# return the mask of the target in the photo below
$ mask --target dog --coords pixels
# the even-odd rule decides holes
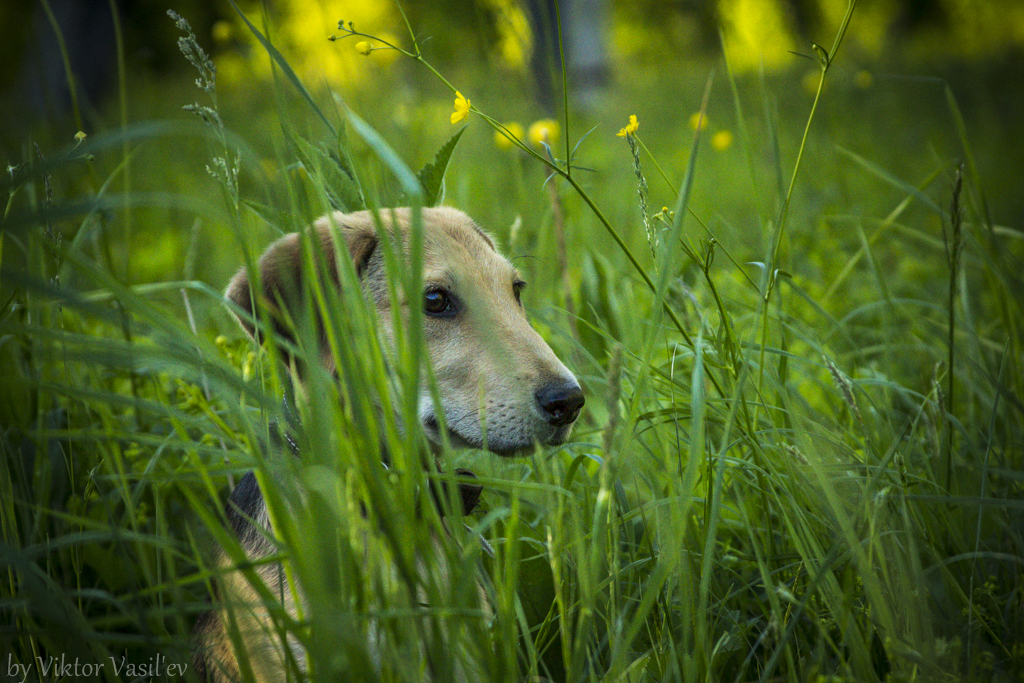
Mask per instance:
[[[395,344],[393,305],[401,308],[398,320],[407,320],[409,307],[421,306],[424,347],[440,394],[436,406],[426,380],[420,386],[417,405],[420,428],[437,449],[444,440],[456,447],[485,449],[505,457],[532,451],[537,446],[565,443],[586,400],[577,380],[529,323],[519,296],[526,285],[513,265],[499,253],[492,238],[464,213],[453,208],[439,207],[420,210],[423,291],[391,297],[381,233],[396,246],[395,253],[409,253],[414,215],[410,209],[330,214],[315,222],[309,235],[327,274],[321,281],[338,288],[343,280],[336,254],[349,255],[368,304],[375,309],[382,344]],[[217,683],[241,680],[241,669],[229,633],[237,629],[246,650],[246,660],[257,681],[284,681],[286,660],[292,656],[301,670],[305,669],[304,651],[296,642],[284,649],[248,580],[237,572],[225,571],[215,599],[222,601],[246,595],[254,610],[235,610],[230,623],[222,605],[203,616],[197,624],[196,666],[201,679]],[[253,274],[243,267],[232,279],[225,294],[245,332],[260,343],[259,310],[265,310],[275,334],[287,341],[296,341],[289,314],[300,308],[306,275],[301,233],[292,233],[273,243],[260,258]],[[249,560],[255,563],[277,552],[267,535],[274,534],[263,495],[252,472],[231,493],[226,516]],[[326,372],[338,375],[322,322],[319,326],[319,361]],[[280,563],[264,563],[256,570],[268,587],[285,582]],[[294,615],[304,598],[284,587],[284,608]],[[466,484],[461,490],[465,512],[474,505],[480,489]],[[227,571],[233,564],[222,550],[216,564]]]

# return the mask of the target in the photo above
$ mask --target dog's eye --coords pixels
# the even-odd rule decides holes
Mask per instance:
[[[521,295],[522,291],[526,288],[527,284],[525,281],[518,280],[513,283],[513,290],[516,301],[521,304]]]
[[[428,316],[437,317],[451,317],[455,315],[456,309],[451,296],[445,291],[441,289],[432,289],[426,291],[424,295],[424,311]]]

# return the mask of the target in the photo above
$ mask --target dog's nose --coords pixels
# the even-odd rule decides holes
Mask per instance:
[[[558,427],[570,424],[576,420],[585,402],[584,395],[578,383],[573,383],[547,385],[536,392],[535,397],[537,402],[550,425]]]

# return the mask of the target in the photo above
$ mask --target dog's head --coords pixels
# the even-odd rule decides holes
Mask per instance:
[[[334,248],[335,235],[342,237],[360,278],[365,295],[378,312],[379,333],[388,344],[395,340],[390,306],[423,308],[423,337],[437,383],[449,439],[456,446],[488,449],[504,456],[531,449],[535,443],[550,445],[565,442],[585,400],[578,382],[529,323],[519,297],[525,284],[509,261],[498,253],[491,238],[465,214],[451,208],[422,209],[423,292],[398,294],[399,301],[392,301],[373,216],[369,212],[337,213],[320,219],[313,228],[328,274],[327,283],[340,286]],[[253,293],[261,297],[277,333],[292,338],[285,309],[301,300],[303,273],[301,246],[298,233],[289,235],[273,243],[258,261],[259,286],[251,286],[248,271],[244,268],[232,279],[225,296],[242,310],[253,312]],[[386,232],[402,247],[409,247],[411,218],[408,208],[379,213]],[[441,443],[440,422],[425,381],[419,395],[419,418],[430,440]],[[335,370],[326,340],[321,340],[321,359],[328,371]],[[239,319],[248,334],[259,339],[251,320]]]

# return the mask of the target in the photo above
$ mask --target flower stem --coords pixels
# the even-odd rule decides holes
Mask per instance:
[[[633,136],[637,142],[654,164],[663,180],[669,187],[675,196],[678,196],[679,192],[678,188],[670,181],[658,162],[654,156],[646,146],[638,135],[634,133]]]
[[[823,48],[812,44],[821,61],[821,71],[819,83],[805,127],[787,192],[777,220],[769,254],[762,275],[761,299],[760,350],[757,391],[762,395],[766,351],[768,344],[769,329],[768,312],[771,294],[776,283],[777,259],[788,216],[788,212],[798,173],[800,169],[810,130],[823,89],[827,73],[833,61],[847,29],[857,0],[850,0],[847,11],[836,37],[831,52],[826,53]]]
[[[564,126],[564,138],[566,147],[565,174],[568,177],[571,173],[570,124],[569,118],[567,70],[563,42],[563,34],[560,7],[562,3],[555,1],[555,5],[558,34],[563,92]]]

